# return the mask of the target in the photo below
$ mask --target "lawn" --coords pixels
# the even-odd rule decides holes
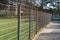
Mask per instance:
[[[17,18],[6,18],[4,19],[0,19],[0,40],[17,40]]]
[[[52,18],[52,22],[53,20],[57,21],[60,21],[60,18]]]
[[[17,18],[6,18],[4,19],[0,19],[0,40],[17,40],[18,28],[18,23]],[[21,38],[19,39],[24,40],[28,40],[29,35],[28,37],[29,34],[28,31],[29,33],[29,19],[27,18],[21,18],[21,25],[20,23],[21,29],[20,28],[21,32],[20,30],[21,34],[20,32],[21,36],[20,34]],[[33,36],[34,34],[32,33],[35,33],[35,29],[34,28],[36,27],[32,27],[35,25],[35,22],[31,22],[33,23],[32,26],[31,33],[32,31],[31,35]]]

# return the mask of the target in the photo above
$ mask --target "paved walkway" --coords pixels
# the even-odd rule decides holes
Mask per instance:
[[[46,30],[35,39],[38,40],[60,40],[60,22],[54,22],[49,26],[51,27],[46,28]]]

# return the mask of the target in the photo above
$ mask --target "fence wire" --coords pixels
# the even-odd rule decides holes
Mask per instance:
[[[3,40],[32,40],[37,33],[43,28],[46,26],[44,25],[47,25],[50,21],[51,23],[51,16],[50,12],[47,12],[42,9],[43,10],[38,10],[39,8],[31,3],[32,2],[26,1],[23,0],[21,3],[13,1],[14,2],[12,6],[12,4],[8,4],[5,2],[1,2],[0,5],[0,33],[1,31],[0,35],[0,39]],[[18,8],[19,5],[20,8]],[[15,4],[16,2],[16,6]]]

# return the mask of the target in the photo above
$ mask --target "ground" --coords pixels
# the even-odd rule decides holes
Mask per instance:
[[[60,40],[60,22],[58,21],[59,22],[56,21],[55,23],[55,21],[47,28],[46,29],[41,35],[37,35],[39,36],[35,39],[38,40]]]

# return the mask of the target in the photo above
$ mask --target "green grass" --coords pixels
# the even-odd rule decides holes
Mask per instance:
[[[16,36],[17,35],[17,18],[5,18],[5,19],[0,19],[0,40],[12,40],[13,39],[13,40],[16,40],[17,39],[17,36]],[[15,37],[16,36],[16,37]]]
[[[60,21],[60,18],[52,18],[52,22],[53,20],[57,21]]]
[[[18,32],[17,34],[18,30],[18,23],[17,18],[7,18],[9,19],[5,18],[7,19],[0,19],[0,40],[17,40],[17,36]],[[20,27],[21,25],[21,32],[20,30],[21,34],[20,36],[22,37],[19,39],[24,40],[30,40],[28,39],[29,35],[28,37],[29,33],[28,34],[29,30],[29,19],[27,18],[21,18],[21,22]],[[32,27],[31,32],[33,33],[30,35],[34,35],[35,33],[35,27],[36,26]],[[36,24],[33,23],[35,23],[33,20],[32,24],[33,22],[32,26]]]

